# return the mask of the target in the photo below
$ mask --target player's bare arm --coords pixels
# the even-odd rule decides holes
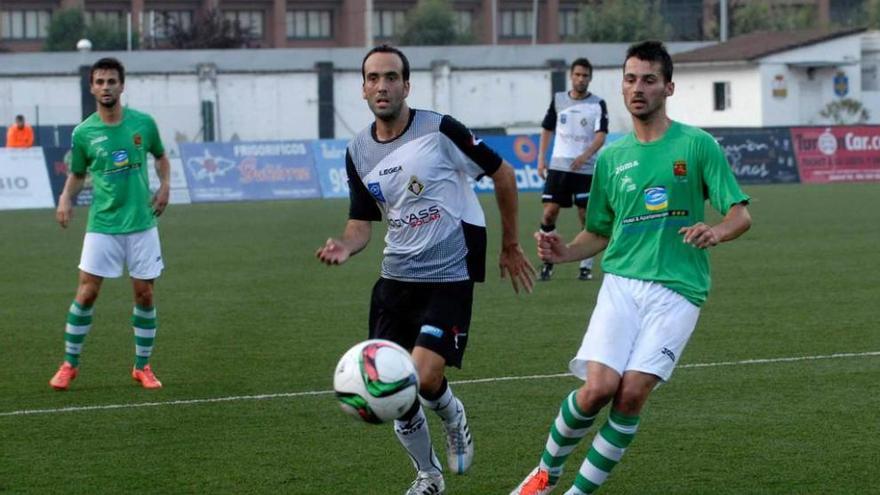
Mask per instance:
[[[505,161],[491,176],[494,183],[495,193],[500,213],[502,226],[502,248],[499,260],[499,265],[502,279],[509,275],[513,289],[518,294],[521,287],[530,293],[533,288],[536,272],[520,246],[518,240],[517,214],[518,210],[516,181],[513,168]]]
[[[338,265],[344,263],[348,259],[362,250],[368,243],[370,239],[372,227],[369,221],[350,219],[347,223],[341,238],[328,238],[324,245],[316,251],[316,257],[323,263],[330,265]]]
[[[166,155],[156,158],[155,165],[156,172],[160,182],[160,186],[154,194],[152,204],[153,214],[158,217],[163,213],[169,202],[170,194],[170,163]]]
[[[66,228],[68,226],[73,214],[73,206],[72,202],[74,197],[81,191],[85,182],[86,174],[81,174],[69,173],[62,192],[59,197],[58,204],[56,211],[56,219],[62,228]]]
[[[734,240],[748,230],[751,225],[751,217],[745,204],[738,204],[731,207],[720,223],[712,227],[702,222],[687,227],[683,227],[679,230],[679,234],[683,234],[683,242],[690,244],[700,249],[704,249],[715,246],[720,243]]]
[[[534,236],[537,242],[537,252],[540,259],[545,262],[556,264],[577,261],[595,256],[608,246],[609,238],[584,230],[579,233],[570,243],[566,244],[561,237],[556,233],[535,232]]]
[[[546,129],[542,129],[539,142],[538,165],[538,174],[542,180],[546,180],[547,172],[546,156],[549,145],[553,137],[554,132]]]

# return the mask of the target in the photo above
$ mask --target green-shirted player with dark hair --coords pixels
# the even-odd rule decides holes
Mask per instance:
[[[612,404],[606,422],[600,427],[567,495],[592,494],[600,487],[632,441],[639,426],[639,415],[654,387],[669,379],[692,333],[711,284],[707,248],[737,238],[752,225],[747,208],[749,197],[741,191],[717,142],[705,131],[668,119],[665,107],[666,98],[673,94],[672,61],[662,42],[649,41],[630,46],[624,64],[622,91],[627,109],[631,113],[634,132],[610,145],[598,158],[591,188],[585,229],[566,245],[557,234],[536,233],[539,255],[544,262],[561,263],[592,257],[604,249],[602,266],[605,276],[581,347],[569,365],[570,371],[586,382],[563,400],[538,465],[511,495],[546,495],[557,485],[567,458],[607,404]],[[705,200],[725,217],[713,227],[703,222]]]
[[[121,106],[120,97],[124,89],[125,69],[117,59],[105,58],[94,63],[90,72],[90,91],[96,98],[97,110],[74,129],[72,139],[72,155],[70,171],[58,203],[56,218],[62,228],[67,228],[73,212],[72,201],[82,188],[87,173],[92,176],[93,194],[79,268],[80,272],[76,296],[69,309],[65,331],[65,360],[50,381],[50,385],[57,390],[66,390],[77,375],[83,342],[91,328],[94,304],[98,296],[103,279],[121,277],[126,266],[132,281],[135,304],[131,320],[134,332],[135,361],[131,376],[145,388],[156,389],[162,386],[148,363],[153,348],[157,325],[153,294],[154,281],[164,269],[156,219],[165,209],[169,200],[170,167],[155,122],[149,115]],[[147,153],[153,154],[160,186],[154,195],[150,192],[147,165]]]

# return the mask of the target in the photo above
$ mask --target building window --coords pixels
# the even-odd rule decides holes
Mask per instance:
[[[46,39],[48,32],[48,28],[51,18],[51,11],[47,10],[5,10],[0,12],[0,36],[4,39],[12,40],[13,39],[23,40],[28,39]]]
[[[714,111],[722,111],[731,107],[730,86],[730,82],[714,82]]]
[[[299,39],[326,39],[332,37],[332,11],[326,10],[298,10],[286,12],[286,33],[288,38]]]
[[[403,28],[405,21],[405,12],[397,10],[378,10],[373,12],[373,38],[392,38],[400,33]]]
[[[560,10],[558,20],[558,34],[561,39],[572,38],[577,36],[578,16],[578,10]]]
[[[163,11],[153,10],[146,13],[147,24],[149,27],[148,32],[151,38],[156,39],[167,39],[170,35],[174,27],[182,29],[190,29],[193,19],[193,12],[185,10],[167,10]]]
[[[457,34],[462,35],[468,35],[472,34],[473,20],[473,12],[468,10],[455,11],[455,26]]]
[[[533,23],[531,10],[505,10],[501,12],[501,29],[500,33],[502,37],[528,37],[532,36]]]
[[[84,18],[86,25],[91,25],[97,23],[103,24],[117,30],[125,29],[125,18],[126,12],[117,10],[97,11],[89,11],[84,12]]]
[[[257,39],[262,39],[264,35],[264,12],[259,10],[228,10],[224,12],[224,18],[234,24],[238,24],[243,29],[249,31],[250,38]]]

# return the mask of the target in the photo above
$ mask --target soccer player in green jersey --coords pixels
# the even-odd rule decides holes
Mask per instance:
[[[622,88],[625,104],[632,117],[634,132],[610,145],[598,158],[592,185],[585,229],[566,245],[556,234],[536,233],[539,255],[545,262],[564,263],[591,257],[605,249],[602,265],[605,276],[583,342],[569,366],[572,373],[586,382],[566,396],[551,428],[539,464],[511,495],[546,495],[557,485],[565,462],[605,405],[612,404],[607,418],[599,429],[567,495],[594,494],[620,459],[638,431],[640,413],[653,389],[669,379],[696,324],[710,285],[708,248],[737,238],[752,225],[747,206],[749,199],[738,186],[719,145],[708,133],[667,118],[665,100],[674,93],[671,58],[662,43],[651,41],[630,46],[625,59]],[[725,216],[717,225],[707,225],[704,220],[705,200]]]
[[[124,90],[125,72],[123,65],[116,59],[104,58],[97,61],[90,69],[90,90],[97,102],[97,110],[74,129],[72,139],[72,155],[70,171],[58,203],[56,218],[63,229],[67,227],[73,214],[72,201],[83,187],[87,172],[92,178],[93,194],[79,267],[80,271],[76,296],[69,309],[65,331],[65,359],[49,384],[57,390],[66,390],[77,375],[83,342],[92,326],[93,310],[103,279],[120,277],[127,266],[134,293],[134,306],[131,320],[134,332],[135,362],[131,377],[145,388],[156,389],[162,386],[148,363],[153,348],[157,325],[153,294],[154,281],[164,268],[161,252],[156,219],[165,209],[169,201],[170,167],[155,122],[149,115],[121,106],[120,97]],[[150,192],[147,167],[147,152],[153,155],[160,186],[154,195]]]

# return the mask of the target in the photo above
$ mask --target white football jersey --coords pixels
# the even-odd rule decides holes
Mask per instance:
[[[384,215],[387,226],[381,276],[389,279],[413,282],[450,282],[468,280],[483,281],[485,272],[485,253],[486,235],[484,214],[469,180],[492,174],[501,166],[502,158],[480,141],[463,125],[451,117],[429,111],[412,109],[408,126],[401,135],[390,141],[382,142],[376,138],[374,124],[361,131],[348,146],[346,158],[351,202],[349,219],[380,221]]]
[[[568,92],[556,92],[542,124],[544,129],[554,132],[555,136],[549,169],[585,174],[593,174],[597,153],[592,156],[583,167],[578,170],[571,170],[571,163],[578,156],[593,142],[598,132],[608,133],[608,123],[607,108],[603,99],[591,93],[582,99],[572,99]]]

